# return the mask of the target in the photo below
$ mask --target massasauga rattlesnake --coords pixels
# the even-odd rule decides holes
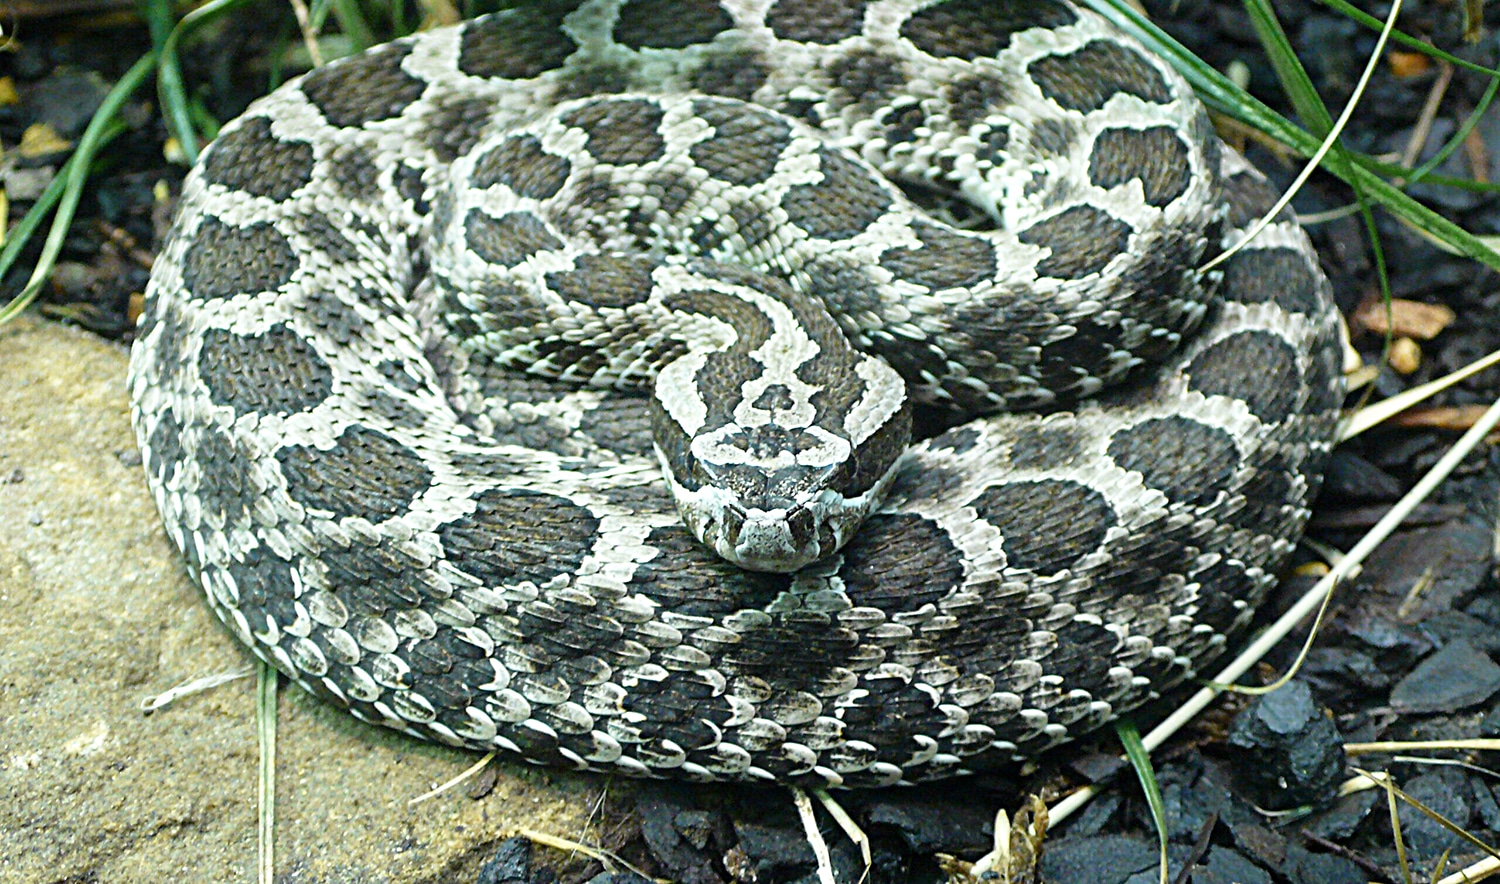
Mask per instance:
[[[1130,39],[1064,0],[537,0],[508,12],[382,46],[288,83],[224,129],[185,184],[176,224],[154,271],[129,377],[137,432],[162,518],[216,612],[240,640],[300,684],[367,719],[445,743],[508,750],[536,762],[659,776],[872,785],[950,776],[1046,748],[1136,706],[1195,670],[1247,619],[1299,536],[1328,451],[1342,388],[1336,314],[1307,238],[1283,217],[1212,274],[1195,273],[1271,204],[1267,185],[1218,139],[1184,82]]]

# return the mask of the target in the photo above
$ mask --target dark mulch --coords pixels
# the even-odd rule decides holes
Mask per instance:
[[[1332,791],[1347,775],[1342,742],[1500,737],[1500,606],[1493,570],[1495,516],[1500,499],[1500,452],[1491,447],[1475,454],[1339,594],[1297,684],[1257,701],[1227,698],[1154,758],[1168,816],[1173,874],[1190,861],[1193,882],[1349,882],[1401,880],[1384,794],[1367,790],[1339,800]],[[995,808],[1017,808],[1025,791],[1061,792],[1090,781],[1109,784],[1103,796],[1049,835],[1041,868],[1049,882],[1155,881],[1155,832],[1132,771],[1118,763],[1110,737],[1056,751],[1034,768],[1004,777],[837,797],[872,838],[872,882],[942,881],[935,853],[975,858],[990,846]],[[108,0],[14,6],[17,50],[0,55],[0,74],[9,78],[20,100],[0,105],[1,174],[14,223],[50,178],[63,155],[36,141],[38,123],[68,142],[76,139],[106,89],[149,45],[144,28],[125,17],[102,18],[97,10],[130,6]],[[169,217],[170,203],[153,195],[163,186],[173,194],[184,170],[163,160],[164,134],[153,96],[142,93],[126,112],[131,129],[115,142],[93,178],[38,310],[128,342],[152,255]],[[650,784],[631,789],[615,783],[607,806],[611,848],[654,875],[685,883],[814,881],[813,858],[787,794],[777,790]],[[1420,342],[1421,365],[1407,375],[1384,369],[1373,386],[1382,397],[1453,370],[1500,346],[1500,277],[1476,263],[1450,256],[1379,211],[1375,212],[1395,296],[1450,308],[1456,319],[1434,339]],[[1456,430],[1416,426],[1375,430],[1339,448],[1311,534],[1322,543],[1345,549],[1452,444]],[[228,120],[273,79],[295,27],[284,3],[250,8],[187,50],[186,79],[210,116]],[[1491,844],[1500,842],[1500,777],[1489,753],[1447,753],[1469,766],[1427,764],[1380,755],[1350,759],[1361,768],[1389,770],[1408,793]],[[1240,3],[1146,0],[1148,9],[1167,29],[1218,68],[1245,65],[1255,94],[1284,112],[1281,96]],[[1277,0],[1275,6],[1325,100],[1337,112],[1347,98],[1376,37],[1311,0]],[[1401,155],[1442,70],[1398,52],[1379,69],[1345,142],[1370,154]],[[1311,228],[1346,314],[1379,295],[1371,248],[1357,215]],[[1481,65],[1500,65],[1500,37],[1488,30],[1477,44],[1462,41],[1459,3],[1415,0],[1403,11],[1403,29]],[[1402,807],[1401,827],[1416,868],[1428,874],[1445,854],[1450,871],[1478,859],[1480,852],[1410,807]],[[1423,183],[1411,191],[1474,234],[1500,234],[1500,199]],[[1494,111],[1438,171],[1461,178],[1500,181],[1500,111]],[[1451,79],[1420,157],[1430,156],[1476,105],[1485,82],[1461,70]],[[554,880],[524,845],[508,843],[479,877],[486,883]],[[1490,369],[1437,398],[1437,406],[1483,406],[1500,396],[1500,369]],[[1339,182],[1320,174],[1294,204],[1305,215],[1348,205],[1352,196]],[[819,811],[841,881],[859,878],[859,853]],[[1252,142],[1245,149],[1278,183],[1289,183],[1297,168]],[[1290,577],[1263,613],[1267,621],[1309,587],[1312,577]],[[1355,324],[1356,345],[1368,364],[1379,364],[1383,339]],[[563,869],[565,881],[630,882],[592,865]],[[1263,672],[1284,671],[1297,652],[1288,640]],[[26,275],[25,261],[0,294],[12,295]],[[1361,8],[1384,17],[1388,3],[1360,1]],[[1500,24],[1500,7],[1490,6],[1488,25]],[[30,15],[76,9],[75,17]]]

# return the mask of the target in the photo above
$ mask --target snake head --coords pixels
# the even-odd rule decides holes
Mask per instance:
[[[738,408],[734,420],[690,435],[661,407],[654,408],[656,449],[680,514],[691,532],[723,558],[750,571],[792,572],[838,551],[883,499],[910,438],[910,416],[899,378],[885,364],[867,356],[859,360],[861,372],[886,383],[870,385],[887,395],[879,406],[856,400],[814,422],[793,420],[789,410]],[[755,398],[761,403],[785,395],[779,392]]]

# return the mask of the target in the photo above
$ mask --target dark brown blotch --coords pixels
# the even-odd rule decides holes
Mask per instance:
[[[701,93],[748,101],[769,77],[770,68],[760,53],[750,49],[738,49],[717,52],[705,59],[692,75],[693,88]]]
[[[818,151],[822,179],[818,183],[792,186],[780,201],[790,221],[808,232],[811,236],[829,240],[848,239],[864,231],[887,211],[891,204],[891,197],[877,182],[869,171],[842,154],[825,148]]]
[[[1147,487],[1163,492],[1172,503],[1194,505],[1207,504],[1228,487],[1240,462],[1239,450],[1232,436],[1224,430],[1203,424],[1181,415],[1144,421],[1115,433],[1108,446],[1108,454],[1120,468],[1140,472]]]
[[[966,129],[976,123],[983,121],[989,116],[1010,103],[1012,92],[1011,85],[995,74],[987,72],[978,72],[973,74],[956,77],[947,88],[950,118],[960,127]]]
[[[205,159],[202,173],[206,181],[276,201],[284,200],[311,180],[315,158],[312,146],[305,141],[279,138],[273,134],[271,120],[261,117],[243,119],[242,124],[214,141]]]
[[[445,163],[450,163],[458,157],[466,154],[483,136],[493,118],[495,107],[493,101],[483,98],[446,98],[424,116],[424,140],[432,151]]]
[[[630,99],[603,99],[583,104],[561,115],[561,122],[565,125],[582,129],[588,137],[586,148],[598,162],[619,165],[637,164],[659,159],[664,153],[666,143],[658,131],[663,119],[662,109],[656,102],[642,98]]]
[[[540,200],[547,199],[559,192],[566,182],[572,167],[569,159],[546,152],[539,139],[527,133],[506,138],[479,158],[474,167],[473,183],[476,188],[487,188],[501,183],[521,197]]]
[[[1221,339],[1194,356],[1187,369],[1189,388],[1207,395],[1219,395],[1242,400],[1260,420],[1275,423],[1289,418],[1299,406],[1299,391],[1303,386],[1296,352],[1288,342],[1279,336],[1263,331],[1249,330]]]
[[[214,403],[231,407],[238,413],[273,414],[283,415],[307,411],[323,402],[333,389],[332,371],[310,343],[283,324],[278,323],[260,334],[242,335],[220,329],[205,330],[198,360],[199,375]]]
[[[918,610],[929,604],[935,604],[963,583],[963,557],[955,547],[949,534],[937,524],[914,513],[872,516],[844,549],[839,576],[852,603],[857,606],[875,607],[891,615]]]
[[[599,521],[585,508],[558,496],[517,489],[496,488],[480,493],[474,500],[474,512],[444,524],[438,531],[447,562],[492,589],[527,582],[540,587],[563,575],[574,574],[590,551]]]
[[[512,267],[541,251],[559,248],[563,243],[550,232],[542,220],[528,212],[512,212],[496,218],[477,208],[470,210],[465,219],[465,243],[485,261],[504,267]]]
[[[1106,129],[1098,134],[1090,155],[1089,176],[1094,185],[1108,189],[1135,179],[1141,180],[1146,203],[1159,208],[1166,207],[1186,192],[1191,184],[1192,174],[1189,149],[1178,134],[1169,127],[1159,126],[1141,130],[1126,128]]]
[[[310,445],[286,446],[276,451],[289,498],[310,509],[329,511],[335,518],[360,516],[374,523],[405,514],[413,500],[428,490],[433,475],[416,452],[384,433],[351,424],[326,451]]]
[[[778,161],[790,142],[790,127],[781,116],[740,104],[722,101],[702,100],[694,104],[694,112],[715,129],[713,135],[692,145],[689,152],[695,163],[712,177],[733,184],[747,186],[762,183],[774,173]]]
[[[377,47],[357,56],[333,62],[308,74],[300,87],[311,103],[319,109],[330,124],[337,127],[356,127],[397,116],[422,95],[426,84],[402,70],[402,63],[412,49],[408,44],[395,43]]]
[[[1160,71],[1138,53],[1115,42],[1094,41],[1069,54],[1044,56],[1028,64],[1028,72],[1043,94],[1063,108],[1088,113],[1099,109],[1115,94],[1129,94],[1151,103],[1167,103],[1173,99],[1172,92]]]
[[[240,294],[254,294],[276,290],[290,281],[299,265],[296,252],[283,234],[268,222],[258,222],[244,227],[232,226],[212,217],[205,217],[198,228],[184,260],[183,279],[186,289],[195,297],[201,299],[225,298]]]
[[[564,17],[578,7],[580,0],[534,0],[510,10],[471,22],[465,26],[460,42],[458,69],[469,76],[512,79],[530,79],[557,68],[577,49],[577,45],[561,28]]]
[[[1323,309],[1324,302],[1321,293],[1322,280],[1303,251],[1291,248],[1244,249],[1231,257],[1226,263],[1221,291],[1225,300],[1240,303],[1275,303],[1287,310],[1305,315],[1315,315]]]
[[[828,45],[859,34],[862,30],[865,11],[867,4],[866,0],[845,0],[831,4],[825,0],[780,0],[767,12],[766,23],[778,39]]]
[[[1029,570],[1039,575],[1049,575],[1073,566],[1080,558],[1096,552],[1118,519],[1104,494],[1085,485],[1067,480],[1045,479],[1002,483],[986,487],[971,503],[979,517],[1000,530],[1008,568]]]
[[[827,70],[832,85],[842,92],[848,103],[870,106],[886,104],[908,81],[900,58],[893,55],[868,49],[858,49],[835,59],[828,65]]]
[[[1077,21],[1076,13],[1067,5],[1057,0],[950,0],[917,11],[902,24],[900,34],[919,49],[935,57],[956,57],[966,60],[994,56],[1009,47],[1013,34],[1033,28],[1058,28]]]
[[[931,290],[970,287],[993,277],[996,271],[996,260],[993,246],[981,236],[957,232],[926,221],[914,221],[912,227],[921,243],[921,248],[892,248],[881,254],[880,265],[901,280],[924,286]]]
[[[634,0],[621,10],[613,31],[614,40],[632,49],[652,48],[663,49],[680,49],[688,46],[710,42],[716,35],[733,27],[734,21],[715,0]]]
[[[1051,254],[1037,265],[1037,275],[1064,279],[1078,278],[1103,270],[1114,257],[1128,248],[1131,227],[1100,209],[1080,204],[1034,224],[1017,235],[1022,242],[1051,249]]]
[[[548,286],[562,298],[599,307],[623,308],[648,300],[653,287],[652,272],[655,262],[645,258],[622,255],[583,254],[575,260],[575,270],[549,272],[546,276]]]

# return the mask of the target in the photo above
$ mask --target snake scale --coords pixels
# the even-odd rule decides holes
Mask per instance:
[[[506,750],[532,762],[651,776],[873,787],[957,775],[1040,752],[1145,702],[1210,660],[1248,619],[1299,537],[1329,451],[1342,395],[1338,320],[1309,240],[1283,215],[1214,272],[1197,272],[1274,202],[1264,179],[1215,137],[1205,112],[1172,69],[1094,14],[1062,0],[541,0],[378,47],[288,82],[224,128],[185,182],[176,221],[153,272],[129,374],[134,419],[149,481],[167,529],[218,616],[244,644],[302,686],[367,720],[450,745]]]

